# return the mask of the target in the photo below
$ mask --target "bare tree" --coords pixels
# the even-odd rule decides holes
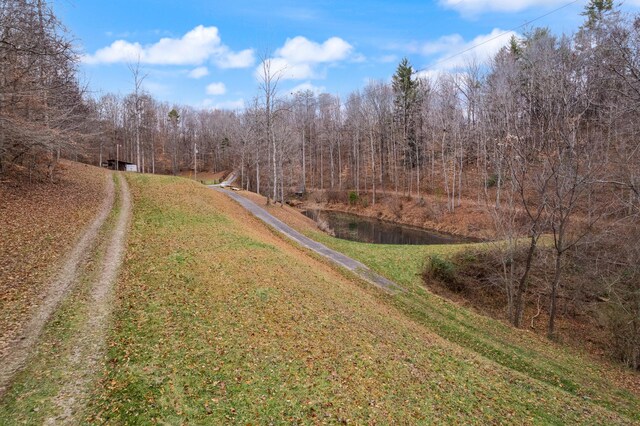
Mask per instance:
[[[273,133],[273,124],[275,116],[278,112],[275,107],[276,100],[278,89],[278,85],[285,69],[272,69],[273,62],[268,52],[264,52],[260,57],[261,63],[259,75],[259,89],[262,95],[265,114],[265,120],[264,137],[270,147],[270,152],[271,156],[270,160],[272,169],[271,180],[273,199],[277,198],[278,177],[277,162],[277,146],[276,139]]]
[[[128,66],[133,78],[134,89],[133,94],[134,112],[135,149],[136,150],[135,159],[138,171],[141,171],[141,161],[140,138],[141,117],[143,112],[143,107],[144,99],[142,96],[142,84],[148,74],[142,74],[140,67],[140,57],[135,64],[129,64]]]
[[[0,6],[0,173],[4,170],[7,164],[28,163],[30,170],[38,158],[48,157],[48,173],[52,178],[56,160],[60,157],[61,148],[74,148],[74,140],[83,132],[83,121],[88,111],[82,100],[82,91],[76,77],[77,56],[73,49],[72,44],[64,28],[55,15],[50,5],[41,0],[6,0]]]

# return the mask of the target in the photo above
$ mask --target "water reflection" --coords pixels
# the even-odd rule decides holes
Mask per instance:
[[[426,245],[441,244],[453,244],[467,242],[462,239],[434,232],[366,217],[340,212],[321,210],[308,210],[302,213],[317,222],[324,222],[334,231],[336,237],[353,241],[382,244]]]

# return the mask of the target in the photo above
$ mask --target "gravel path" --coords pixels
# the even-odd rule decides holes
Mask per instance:
[[[405,290],[402,287],[376,273],[360,262],[353,259],[303,235],[273,216],[265,210],[253,202],[234,192],[214,186],[209,187],[223,193],[235,200],[243,207],[268,225],[274,228],[292,240],[330,260],[330,261],[355,273],[367,281],[391,293],[394,293]]]
[[[22,369],[33,350],[46,323],[62,301],[75,286],[80,268],[94,246],[99,231],[113,207],[115,195],[114,186],[111,174],[106,174],[107,195],[95,219],[86,230],[66,259],[62,267],[49,287],[36,311],[15,340],[9,343],[7,350],[0,360],[0,398],[5,393],[14,375]]]

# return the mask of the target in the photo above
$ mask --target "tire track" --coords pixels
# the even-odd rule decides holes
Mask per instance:
[[[106,340],[110,314],[112,309],[113,289],[124,255],[126,239],[126,233],[131,216],[131,198],[126,180],[119,176],[120,186],[120,211],[115,227],[112,233],[102,262],[98,279],[92,286],[90,297],[87,303],[88,320],[80,327],[72,341],[72,351],[66,363],[64,384],[53,400],[53,404],[58,412],[58,416],[48,418],[44,423],[49,425],[70,424],[79,423],[74,417],[86,405],[90,385],[96,377],[106,352]]]
[[[0,399],[5,394],[14,376],[23,368],[37,343],[45,325],[60,304],[76,285],[80,268],[93,248],[100,229],[103,225],[114,205],[115,191],[112,176],[109,172],[106,177],[106,196],[97,216],[84,233],[66,259],[63,266],[43,297],[43,301],[18,335],[9,344],[5,353],[0,360]]]

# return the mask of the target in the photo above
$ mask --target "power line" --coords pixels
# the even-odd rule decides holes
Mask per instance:
[[[529,25],[534,22],[535,22],[581,1],[582,0],[574,0],[561,6],[511,29],[507,30],[488,39],[482,42],[469,47],[448,57],[443,58],[422,69],[414,71],[414,74],[428,70],[439,64],[443,63],[462,55],[481,46]]]
[[[448,57],[441,59],[422,69],[413,71],[413,75],[426,71],[441,63],[445,62],[464,54],[481,46],[497,39],[512,32],[527,26],[532,23],[551,15],[583,0],[573,0],[559,7],[534,18],[520,25],[496,35],[482,42],[469,47]],[[355,101],[363,99],[363,95],[352,92],[352,96],[348,99],[342,102],[340,98],[338,97],[340,104],[330,109],[336,110],[346,106]],[[465,0],[460,0],[460,2]]]

